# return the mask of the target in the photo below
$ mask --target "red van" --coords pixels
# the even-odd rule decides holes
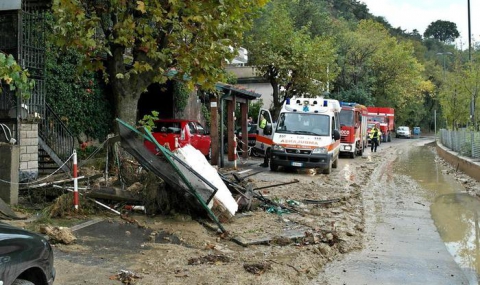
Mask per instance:
[[[172,151],[179,147],[183,147],[188,143],[198,150],[209,159],[211,156],[211,139],[208,130],[202,126],[199,122],[190,120],[176,119],[160,119],[155,121],[155,126],[152,130],[152,134],[159,144],[166,147]],[[157,154],[159,151],[154,144],[148,141],[145,141],[145,146],[153,153]]]

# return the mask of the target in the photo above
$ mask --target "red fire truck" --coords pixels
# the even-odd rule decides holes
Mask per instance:
[[[370,131],[371,126],[375,125],[380,126],[381,136],[381,142],[390,142],[392,137],[392,133],[395,131],[394,126],[394,108],[384,107],[367,107],[368,111],[368,124],[369,126],[367,131]]]
[[[353,159],[357,154],[361,156],[367,146],[367,124],[368,112],[367,107],[356,103],[340,102],[341,109],[339,119],[341,128],[340,129],[341,139],[340,152],[348,154]]]

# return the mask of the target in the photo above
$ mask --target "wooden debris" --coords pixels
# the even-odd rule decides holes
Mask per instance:
[[[226,263],[230,262],[230,258],[224,255],[209,255],[205,256],[196,258],[192,258],[188,260],[188,264],[191,265],[210,264],[219,264]]]
[[[248,272],[256,275],[260,275],[271,269],[271,263],[267,262],[263,262],[265,263],[249,264],[244,264],[244,269]]]

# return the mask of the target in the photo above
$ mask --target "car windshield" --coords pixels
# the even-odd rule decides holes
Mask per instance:
[[[276,132],[281,133],[291,133],[296,134],[315,135],[326,136],[330,134],[330,117],[327,115],[314,114],[298,113],[281,113],[279,119],[276,130]]]
[[[343,108],[340,112],[339,120],[341,126],[354,126],[354,114],[353,110],[343,110]]]
[[[181,130],[181,127],[180,122],[165,122],[159,121],[161,122],[155,122],[155,126],[152,130],[152,132],[163,133],[167,133],[180,134]]]
[[[408,127],[399,127],[398,130],[401,131],[407,131],[408,129]]]
[[[248,134],[256,134],[257,129],[257,125],[255,124],[251,124],[247,126],[247,130]],[[241,134],[242,132],[242,128],[240,127],[238,127],[235,132],[237,134]]]

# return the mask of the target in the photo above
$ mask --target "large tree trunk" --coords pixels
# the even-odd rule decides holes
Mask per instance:
[[[273,99],[273,109],[271,110],[274,121],[278,116],[279,114],[283,104],[283,98],[281,101],[279,90],[279,86],[276,80],[274,79],[270,79],[270,83],[272,87],[273,91],[273,95],[272,93]]]
[[[125,52],[125,48],[123,46],[111,45],[112,55],[107,57],[106,63],[107,71],[108,72],[114,100],[115,117],[120,119],[133,126],[136,126],[138,101],[143,91],[153,82],[154,72],[144,72],[140,74],[131,74],[125,76],[127,72],[126,67],[123,61],[123,56]],[[118,77],[119,74],[124,76]]]
[[[138,93],[132,90],[120,90],[114,87],[113,88],[113,94],[115,102],[115,116],[125,122],[133,126],[137,124],[136,119],[137,121],[137,109],[138,101],[140,97],[141,93]]]

